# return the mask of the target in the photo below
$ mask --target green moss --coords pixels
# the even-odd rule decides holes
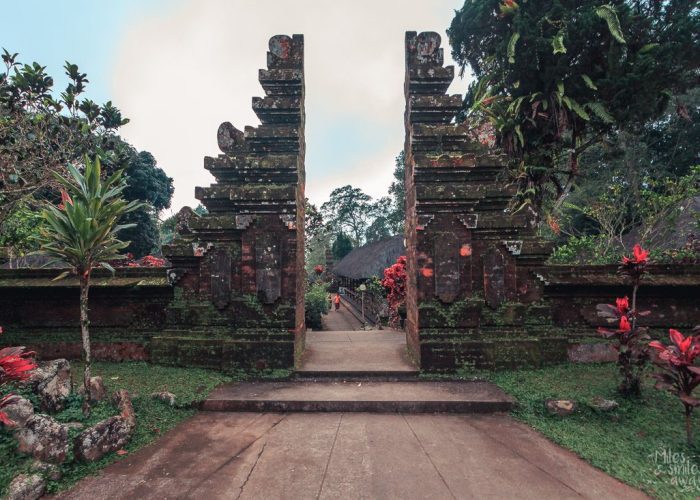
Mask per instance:
[[[444,304],[436,299],[429,302],[424,302],[419,305],[419,311],[421,327],[432,327],[455,328],[464,325],[474,323],[475,314],[484,307],[484,300],[478,297],[473,297],[448,304]]]

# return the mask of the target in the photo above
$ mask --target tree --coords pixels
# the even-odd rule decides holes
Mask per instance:
[[[372,204],[372,211],[373,221],[367,228],[365,233],[366,241],[371,242],[377,241],[392,236],[395,232],[395,228],[392,222],[392,215],[394,215],[393,204],[392,199],[386,196],[381,198]]]
[[[160,250],[160,235],[157,222],[157,213],[169,207],[174,192],[173,179],[167,176],[163,170],[158,167],[155,159],[152,154],[146,151],[137,152],[132,147],[133,153],[125,171],[127,186],[122,194],[127,201],[137,200],[145,203],[140,208],[127,214],[120,222],[124,224],[136,224],[129,229],[122,231],[120,237],[131,242],[125,250],[138,258]]]
[[[567,243],[557,250],[555,260],[562,262],[609,262],[633,242],[640,242],[653,251],[684,248],[689,233],[697,234],[698,225],[692,226],[692,215],[687,209],[700,188],[698,178],[700,172],[694,165],[700,165],[697,143],[700,139],[700,89],[695,89],[687,95],[681,96],[669,103],[663,115],[646,125],[640,133],[633,133],[623,130],[609,134],[602,143],[593,146],[580,157],[581,173],[569,196],[562,206],[561,217],[554,223],[561,228],[560,240]],[[684,108],[679,112],[676,102],[684,102]]]
[[[307,199],[305,199],[305,269],[310,275],[313,271],[314,266],[326,264],[326,252],[330,244],[331,236],[324,222],[323,216],[320,210],[312,203]]]
[[[389,188],[389,194],[393,201],[392,209],[388,221],[392,234],[400,234],[404,232],[405,216],[405,154],[402,150],[395,160],[395,168],[393,174],[395,180],[392,183]]]
[[[101,158],[103,175],[109,175],[123,168],[129,185],[123,194],[127,201],[140,200],[148,203],[130,215],[121,223],[138,223],[124,237],[133,242],[127,250],[140,256],[157,248],[159,239],[156,224],[157,212],[169,206],[173,191],[172,181],[158,166],[149,152],[140,152],[116,135],[116,129],[128,122],[117,108],[108,102],[101,106],[83,97],[88,78],[76,65],[66,62],[64,68],[70,82],[58,98],[53,96],[54,81],[38,63],[24,65],[18,62],[17,55],[4,51],[2,58],[6,68],[6,72],[0,74],[0,241],[18,255],[34,249],[27,239],[17,240],[17,221],[26,221],[25,212],[37,210],[43,200],[56,201],[59,196],[59,187],[51,172],[66,174],[66,164],[80,162],[85,154],[97,151]]]
[[[338,261],[347,255],[353,248],[353,243],[350,237],[348,237],[345,233],[341,232],[336,235],[335,241],[332,246],[332,251],[334,258]]]
[[[305,237],[307,241],[309,241],[319,234],[324,228],[324,220],[321,211],[305,197]]]
[[[0,225],[19,203],[26,202],[37,194],[44,198],[58,187],[51,172],[66,173],[66,164],[79,161],[88,152],[101,150],[107,155],[111,150],[115,130],[128,122],[117,108],[108,102],[101,106],[82,96],[88,82],[86,74],[80,72],[77,65],[66,62],[64,67],[69,83],[58,99],[52,96],[54,81],[39,63],[21,64],[17,58],[18,54],[12,54],[5,50],[1,56],[7,70],[0,74]]]
[[[454,57],[464,72],[468,65],[476,78],[466,94],[464,118],[477,126],[487,121],[496,129],[498,145],[517,158],[513,173],[518,185],[517,206],[530,205],[539,213],[549,194],[554,194],[556,211],[570,191],[580,171],[580,155],[612,131],[621,130],[637,131],[662,113],[672,96],[697,86],[697,71],[700,64],[700,18],[695,1],[617,0],[610,3],[599,0],[569,0],[553,2],[548,0],[486,0],[478,2],[467,1],[456,14],[448,31]]]
[[[56,172],[55,177],[61,187],[62,203],[57,206],[47,203],[42,213],[45,223],[41,228],[38,237],[42,253],[67,264],[72,269],[61,274],[57,279],[65,277],[72,273],[79,277],[80,289],[80,321],[84,364],[84,384],[86,396],[90,394],[91,349],[89,332],[88,299],[91,271],[98,266],[115,272],[109,261],[122,258],[119,252],[129,244],[118,239],[118,232],[131,226],[117,224],[125,214],[137,210],[142,204],[136,201],[127,202],[122,195],[127,186],[120,170],[105,180],[101,179],[101,166],[99,156],[92,162],[86,156],[83,174],[73,165],[66,166],[70,177],[66,178]],[[89,404],[87,396],[84,411],[89,414]]]
[[[364,193],[361,189],[347,185],[342,187],[334,189],[331,193],[328,201],[322,204],[321,210],[329,230],[334,233],[344,233],[352,239],[353,246],[359,246],[364,243],[365,231],[373,217],[373,207],[370,196]]]

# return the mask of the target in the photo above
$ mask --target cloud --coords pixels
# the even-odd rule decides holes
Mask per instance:
[[[320,2],[313,0],[255,2],[248,0],[186,0],[135,20],[121,42],[111,83],[115,102],[132,121],[121,130],[126,139],[140,149],[150,150],[175,182],[174,209],[196,203],[193,197],[194,186],[210,184],[214,179],[203,169],[203,156],[218,154],[215,131],[221,122],[230,121],[239,128],[259,123],[251,108],[251,97],[264,94],[257,81],[257,70],[264,67],[268,40],[271,35],[304,33],[305,52],[307,133],[307,194],[319,204],[333,188],[350,182],[375,196],[383,194],[391,180],[395,157],[403,146],[404,31],[440,31],[448,60],[449,49],[444,31],[462,0],[433,0],[429,2],[410,0],[357,0],[353,2]],[[450,90],[454,93],[463,93],[467,83],[458,79]]]

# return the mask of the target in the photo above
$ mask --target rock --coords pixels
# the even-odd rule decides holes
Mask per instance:
[[[591,400],[590,405],[595,409],[604,412],[609,412],[614,410],[618,408],[619,404],[615,401],[602,398],[603,397],[596,396]]]
[[[34,500],[40,498],[45,493],[46,483],[43,477],[39,474],[20,474],[14,478],[8,487],[7,493],[5,497],[6,500]]]
[[[14,433],[19,443],[18,450],[22,453],[28,454],[36,459],[44,462],[61,463],[65,461],[69,448],[68,427],[59,423],[50,416],[41,414],[35,414],[26,421],[25,426]]]
[[[74,441],[74,452],[77,459],[88,461],[96,461],[106,454],[120,449],[130,441],[134,428],[123,416],[114,416],[100,422],[82,432]]]
[[[136,424],[136,418],[129,394],[126,390],[117,390],[113,397],[113,402],[119,409],[120,414],[102,421],[83,431],[74,441],[74,452],[77,459],[88,461],[93,461],[97,460],[106,454],[120,449],[130,441]]]
[[[33,404],[28,400],[19,396],[15,396],[10,399],[10,402],[3,407],[2,411],[6,413],[9,419],[15,423],[15,427],[20,428],[25,426],[27,420],[34,415],[34,411]]]
[[[63,424],[70,430],[82,430],[85,426],[85,424],[78,422],[70,422]]]
[[[70,395],[71,389],[71,384],[70,363],[65,359],[57,359],[42,364],[34,371],[26,383],[32,388],[39,397],[44,410],[51,413],[59,411],[65,408],[66,399]]]
[[[575,412],[577,406],[575,401],[566,399],[556,400],[552,399],[545,402],[545,406],[550,414],[560,416],[566,416],[570,415]]]
[[[31,467],[31,471],[40,474],[45,478],[52,481],[59,481],[62,477],[62,473],[61,469],[57,465],[39,461],[34,461]]]
[[[584,343],[580,344],[570,344],[567,349],[568,360],[575,363],[588,363],[609,362],[613,362],[617,361],[618,355],[612,345],[604,343],[599,343],[587,344]]]
[[[120,416],[125,419],[130,426],[135,427],[136,423],[136,418],[132,403],[128,391],[122,389],[115,392],[113,396],[113,402],[118,408],[120,412]]]
[[[176,401],[176,397],[172,392],[162,391],[164,392],[159,392],[151,394],[152,398],[158,399],[166,403],[171,406],[174,406]]]
[[[98,376],[90,378],[89,387],[89,398],[90,402],[95,403],[99,402],[105,399],[106,395],[106,391],[102,377]],[[85,389],[82,384],[78,392],[81,394],[85,394]]]

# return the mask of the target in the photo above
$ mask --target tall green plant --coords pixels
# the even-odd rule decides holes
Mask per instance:
[[[142,204],[136,201],[128,202],[122,198],[122,192],[127,186],[120,170],[106,179],[101,179],[101,166],[99,157],[92,161],[86,157],[84,172],[71,165],[67,167],[70,177],[66,178],[55,172],[55,177],[61,188],[62,202],[57,206],[47,203],[42,213],[44,223],[37,238],[40,244],[40,252],[53,258],[52,262],[65,262],[71,269],[60,274],[56,279],[60,279],[72,274],[79,276],[80,290],[80,322],[83,351],[85,395],[89,395],[91,360],[88,308],[88,297],[91,273],[97,266],[115,272],[109,261],[123,258],[119,251],[129,245],[118,238],[119,231],[133,226],[133,224],[118,224],[119,219],[125,214],[140,208]],[[84,408],[89,413],[89,405]]]

